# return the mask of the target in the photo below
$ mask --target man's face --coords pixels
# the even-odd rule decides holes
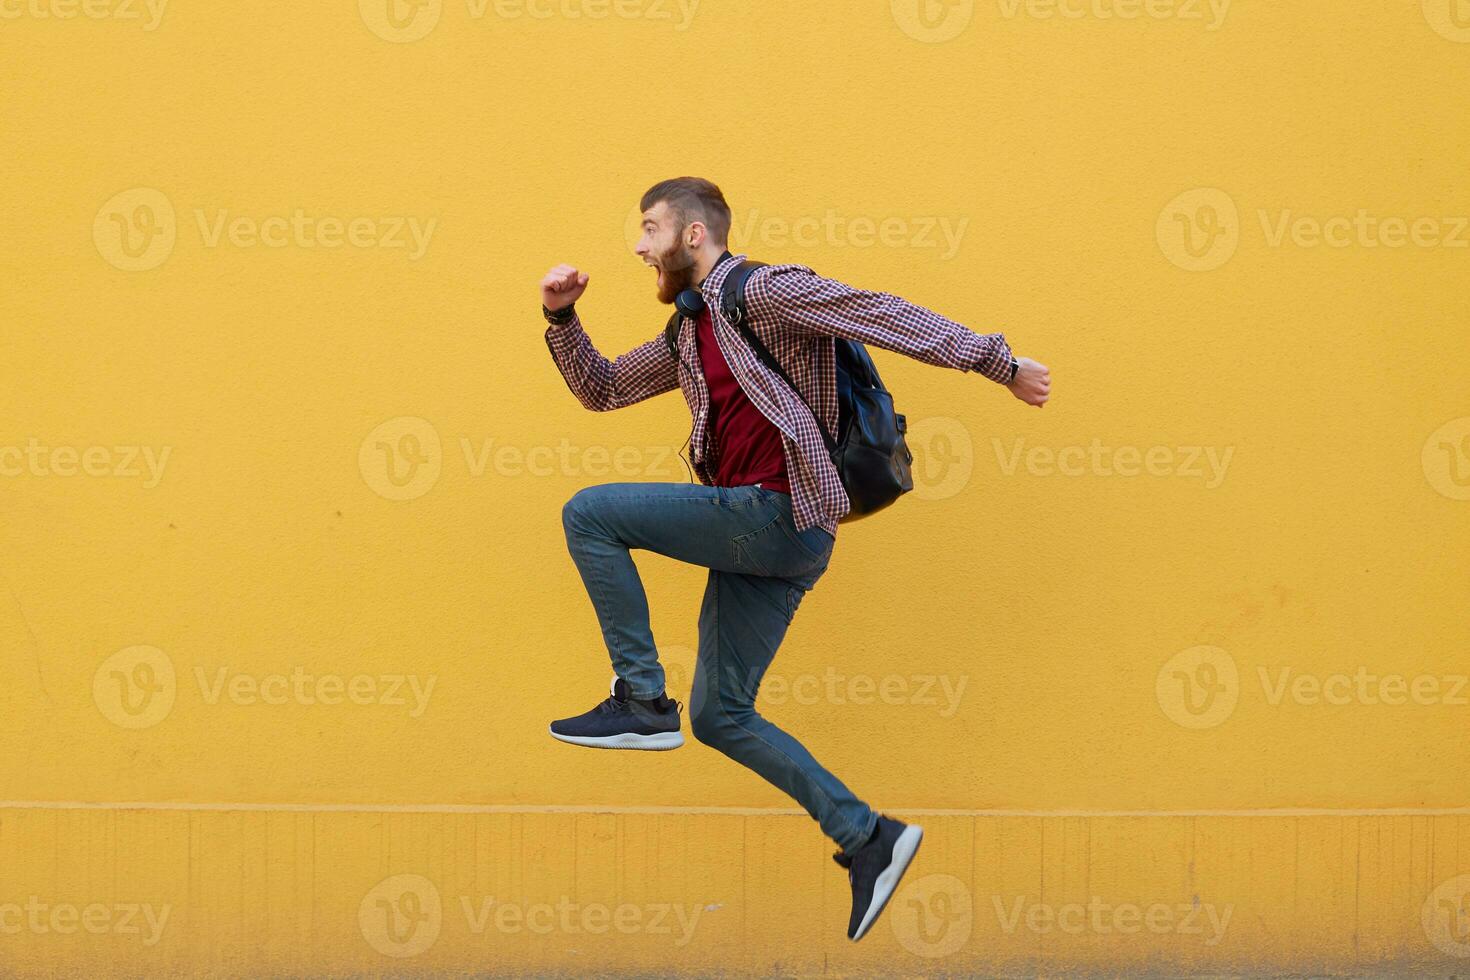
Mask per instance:
[[[678,293],[692,286],[695,264],[694,252],[684,241],[687,229],[666,202],[658,202],[642,215],[642,235],[635,249],[636,254],[657,271],[657,293],[660,303],[671,304]]]

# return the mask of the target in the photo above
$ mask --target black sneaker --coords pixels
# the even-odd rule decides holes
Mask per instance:
[[[612,684],[610,696],[593,709],[579,716],[553,721],[549,727],[550,734],[558,740],[582,746],[611,749],[668,750],[681,746],[684,740],[680,730],[681,703],[662,694],[654,701],[638,701],[628,697],[628,687],[622,679],[615,677]]]
[[[875,830],[868,842],[852,853],[838,852],[832,856],[838,864],[847,869],[853,897],[852,909],[847,934],[849,939],[855,941],[863,937],[885,907],[917,850],[922,838],[922,827],[910,825],[879,815]]]

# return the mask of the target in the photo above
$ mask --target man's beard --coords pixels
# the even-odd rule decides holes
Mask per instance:
[[[695,257],[692,251],[681,242],[676,242],[668,252],[654,257],[657,269],[661,271],[658,287],[658,300],[664,304],[672,304],[679,293],[692,286],[695,272]]]

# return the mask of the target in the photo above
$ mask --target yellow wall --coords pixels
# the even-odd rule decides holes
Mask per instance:
[[[0,494],[0,975],[621,969],[873,972],[1463,969],[1470,952],[1470,711],[1465,618],[1470,526],[1466,181],[1470,3],[1122,0],[794,3],[673,0],[256,4],[105,0],[0,0],[0,84],[7,179],[0,184]],[[805,602],[766,686],[767,711],[880,809],[920,815],[929,832],[906,889],[863,945],[845,941],[846,883],[815,826],[776,790],[702,745],[648,755],[580,752],[545,737],[545,722],[594,703],[610,673],[593,614],[564,546],[559,507],[579,487],[612,480],[683,480],[688,411],[676,394],[603,416],[581,410],[550,362],[534,295],[544,269],[565,260],[592,274],[584,321],[609,357],[652,337],[666,318],[628,236],[638,196],[654,180],[686,172],[715,178],[735,207],[735,248],[927,304],[1050,365],[1054,400],[1037,412],[983,379],[876,352],[916,452],[916,491],[880,518],[842,526],[830,570]],[[703,570],[639,556],[676,697],[687,691]]]

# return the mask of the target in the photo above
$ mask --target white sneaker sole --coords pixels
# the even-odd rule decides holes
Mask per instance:
[[[662,751],[678,748],[685,742],[682,733],[678,731],[648,735],[633,733],[626,733],[602,737],[573,736],[559,734],[548,728],[553,738],[571,744],[594,748]]]
[[[863,937],[886,905],[915,854],[921,841],[923,832],[919,825],[908,825],[895,842],[890,864],[877,878],[869,907],[851,941],[857,941]]]

